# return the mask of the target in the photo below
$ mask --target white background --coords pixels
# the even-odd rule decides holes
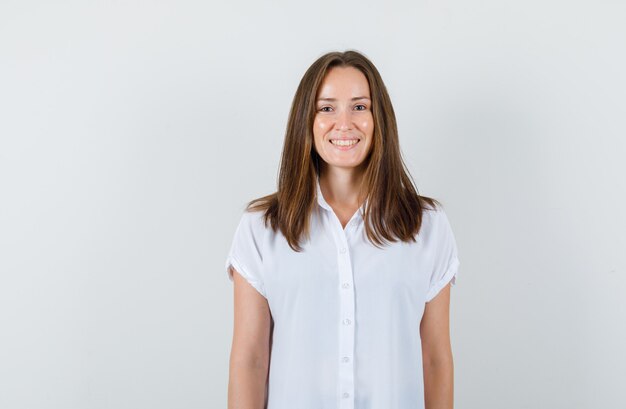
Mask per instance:
[[[288,111],[300,77],[315,59],[329,50],[359,49],[375,63],[388,87],[398,118],[402,152],[421,193],[442,200],[459,244],[460,274],[451,296],[456,408],[563,408],[624,409],[626,372],[625,182],[626,126],[626,3],[619,1],[503,1],[311,2],[101,1],[1,1],[0,15],[0,408],[95,408],[224,408],[226,403],[232,320],[232,286],[222,265],[245,202],[274,191]]]

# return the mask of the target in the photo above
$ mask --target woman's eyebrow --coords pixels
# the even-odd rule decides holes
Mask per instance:
[[[334,98],[318,98],[318,101],[335,101],[338,99]],[[355,97],[351,99],[353,101],[362,99],[366,99],[369,100],[370,98],[365,96],[361,96],[359,97]]]

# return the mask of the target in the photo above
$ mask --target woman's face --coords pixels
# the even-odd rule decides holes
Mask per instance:
[[[315,149],[327,165],[344,168],[354,168],[361,164],[367,156],[373,139],[374,121],[371,106],[371,97],[367,79],[361,71],[352,67],[333,67],[327,73],[318,91],[316,106],[316,113],[313,125],[313,132]]]

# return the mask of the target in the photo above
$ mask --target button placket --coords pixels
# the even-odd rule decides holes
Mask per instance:
[[[354,352],[355,328],[354,322],[355,304],[355,298],[353,284],[353,275],[346,232],[342,228],[337,230],[336,239],[337,237],[339,278],[340,287],[339,291],[340,303],[339,320],[340,318],[339,341],[339,389],[341,398],[339,402],[340,409],[354,409],[354,369],[352,356]],[[337,225],[340,226],[339,220],[337,218]]]
[[[355,295],[352,268],[347,237],[351,234],[355,234],[360,230],[356,227],[362,222],[363,211],[365,203],[360,207],[357,214],[355,213],[344,229],[333,210],[324,199],[317,179],[317,195],[321,206],[327,210],[326,219],[333,234],[337,251],[339,284],[338,292],[339,298],[339,354],[338,399],[338,408],[343,409],[354,409],[355,404],[354,399],[354,369],[355,321]]]

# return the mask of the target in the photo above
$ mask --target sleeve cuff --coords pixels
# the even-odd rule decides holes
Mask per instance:
[[[256,279],[251,275],[246,267],[241,263],[238,260],[235,256],[231,254],[227,257],[225,265],[226,270],[228,277],[231,282],[235,282],[234,281],[230,267],[232,265],[246,280],[250,284],[264,297],[267,298],[264,288],[260,280]]]
[[[456,279],[458,271],[459,265],[459,260],[455,257],[449,266],[447,271],[441,279],[433,286],[430,289],[426,296],[426,302],[430,302],[450,281],[452,287],[456,284]]]

